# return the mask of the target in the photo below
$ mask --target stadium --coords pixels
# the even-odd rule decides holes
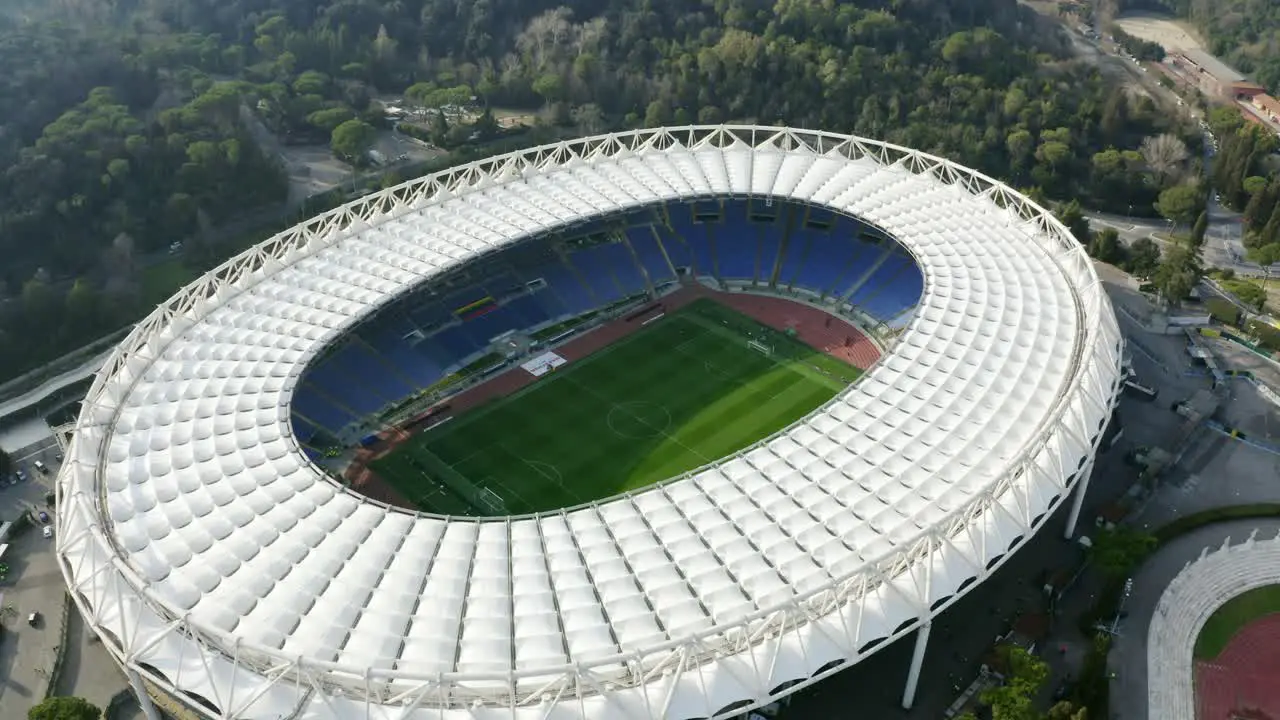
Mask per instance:
[[[851,136],[776,127],[718,126],[653,129],[591,137],[486,159],[374,193],[277,235],[206,274],[144,319],[116,349],[89,391],[57,484],[57,554],[73,600],[155,716],[149,693],[214,718],[717,718],[737,715],[846,669],[902,636],[917,633],[902,702],[912,703],[932,619],[988,576],[1067,502],[1069,534],[1122,379],[1122,343],[1112,310],[1084,250],[1049,213],[993,179],[925,153]]]

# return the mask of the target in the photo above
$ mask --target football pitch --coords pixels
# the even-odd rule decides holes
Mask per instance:
[[[417,435],[371,465],[379,476],[424,510],[443,514],[484,516],[548,511],[600,499],[676,476],[733,453],[793,423],[844,389],[861,371],[720,304],[704,298],[581,360],[569,363],[514,394],[491,402]]]

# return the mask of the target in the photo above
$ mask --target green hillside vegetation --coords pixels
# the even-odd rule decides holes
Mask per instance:
[[[280,141],[322,144],[353,161],[384,121],[374,96],[402,97],[413,106],[467,103],[470,115],[429,111],[412,131],[466,159],[494,148],[475,145],[499,134],[490,107],[536,113],[542,128],[505,140],[504,149],[566,134],[648,125],[749,120],[862,133],[944,155],[1008,181],[1040,198],[1073,199],[1098,209],[1151,215],[1159,193],[1177,181],[1139,151],[1144,139],[1170,132],[1198,150],[1198,134],[1144,99],[1119,92],[1088,63],[1070,58],[1056,29],[1013,0],[850,0],[737,0],[655,3],[524,0],[361,0],[157,0],[142,4],[79,0],[70,5],[27,2],[23,21],[0,15],[0,186],[0,381],[141,317],[163,290],[144,269],[167,256],[171,242],[186,243],[177,258],[188,270],[159,274],[177,280],[209,267],[265,228],[245,219],[259,216],[279,223],[286,184],[273,152],[261,152],[243,123],[251,113]]]

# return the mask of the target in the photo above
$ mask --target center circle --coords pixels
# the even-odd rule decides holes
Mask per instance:
[[[664,406],[648,401],[632,401],[614,405],[610,410],[607,417],[607,426],[618,436],[628,439],[648,439],[664,435],[671,425],[671,415]]]

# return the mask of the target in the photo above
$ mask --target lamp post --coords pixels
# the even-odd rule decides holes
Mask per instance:
[[[1116,613],[1110,626],[1106,631],[1111,637],[1118,637],[1118,626],[1124,612],[1124,608],[1131,594],[1133,583],[1132,578],[1126,579]]]

